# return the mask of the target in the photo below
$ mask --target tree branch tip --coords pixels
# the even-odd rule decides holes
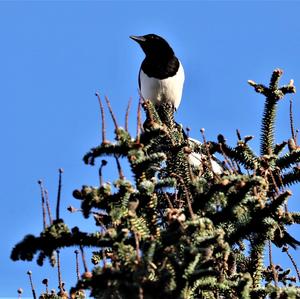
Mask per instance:
[[[285,194],[286,193],[289,197],[290,196],[292,195],[292,191],[290,190],[286,190]]]
[[[256,82],[252,80],[248,80],[248,82],[247,80],[248,84],[254,87],[258,84]]]
[[[278,74],[280,77],[283,73],[283,70],[279,68],[276,68],[273,72],[274,74]]]

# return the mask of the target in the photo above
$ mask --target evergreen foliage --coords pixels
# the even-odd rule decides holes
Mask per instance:
[[[82,214],[86,218],[91,216],[95,218],[96,230],[93,234],[80,231],[78,227],[70,229],[59,216],[59,199],[56,212],[56,219],[47,224],[39,236],[28,235],[14,247],[11,256],[13,260],[31,260],[37,255],[37,263],[41,266],[47,257],[53,265],[59,265],[59,250],[65,247],[78,246],[84,259],[83,247],[94,247],[92,261],[94,267],[91,273],[87,269],[80,275],[78,270],[78,281],[68,294],[59,280],[59,293],[46,291],[40,298],[85,298],[84,290],[90,290],[92,297],[104,299],[113,298],[147,299],[156,298],[174,299],[247,298],[300,298],[300,290],[297,286],[295,277],[290,276],[290,271],[272,263],[272,244],[281,248],[290,258],[299,276],[296,264],[289,252],[289,246],[296,248],[300,243],[287,232],[287,226],[300,223],[300,213],[288,211],[287,203],[292,193],[286,188],[300,181],[300,151],[295,137],[276,145],[274,139],[276,109],[278,101],[286,94],[296,92],[292,81],[283,87],[278,86],[282,71],[277,68],[273,73],[268,87],[249,81],[256,91],[266,97],[261,128],[260,149],[261,155],[256,155],[249,145],[252,136],[241,137],[239,131],[237,145],[233,147],[226,144],[225,136],[219,135],[217,142],[206,142],[203,129],[204,144],[192,145],[180,126],[175,122],[173,108],[165,104],[155,108],[148,100],[142,101],[147,120],[134,139],[127,130],[117,125],[108,100],[106,99],[115,124],[115,142],[106,141],[103,120],[103,143],[88,152],[83,159],[86,164],[93,165],[100,159],[100,186],[84,186],[73,192],[73,196],[80,201]],[[102,159],[108,156],[115,157],[120,175],[112,185],[102,181],[102,169],[107,162]],[[217,174],[213,171],[211,159],[215,152],[223,156],[223,174]],[[131,182],[124,177],[119,158],[127,158],[134,178]],[[203,158],[201,169],[193,167],[188,161],[188,156],[193,152],[201,154]],[[264,265],[264,251],[269,246],[269,266]],[[286,153],[282,153],[287,145],[290,150]],[[101,111],[103,107],[99,96]],[[77,263],[79,251],[76,251]]]

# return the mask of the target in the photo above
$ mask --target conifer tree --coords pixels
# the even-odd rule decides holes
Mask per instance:
[[[169,299],[256,298],[300,298],[300,290],[298,286],[300,275],[289,249],[297,247],[300,243],[287,232],[288,226],[300,223],[300,213],[287,210],[287,203],[292,194],[288,187],[300,181],[300,150],[291,115],[292,137],[286,141],[277,144],[274,139],[277,103],[287,94],[296,92],[292,80],[281,88],[278,83],[283,71],[276,69],[272,74],[269,86],[248,81],[255,91],[265,97],[260,136],[260,155],[256,155],[249,144],[253,136],[242,137],[237,130],[238,141],[235,146],[228,145],[224,136],[219,134],[217,141],[207,141],[202,129],[203,143],[192,142],[174,120],[174,109],[166,104],[156,107],[145,99],[142,104],[146,117],[144,124],[140,127],[141,111],[138,112],[138,133],[134,138],[128,131],[128,124],[123,128],[118,125],[107,97],[106,99],[115,127],[115,141],[106,140],[103,104],[98,94],[102,117],[102,143],[89,151],[82,160],[89,165],[99,165],[100,186],[83,186],[73,192],[73,197],[80,201],[83,218],[95,217],[95,233],[82,232],[78,227],[69,228],[59,214],[59,194],[55,219],[52,218],[41,182],[45,220],[47,212],[50,217],[39,236],[28,235],[14,247],[11,256],[13,260],[32,260],[37,255],[37,264],[42,265],[45,259],[49,259],[53,265],[60,267],[59,252],[65,247],[78,246],[75,252],[77,263],[80,255],[84,260],[84,248],[95,248],[92,259],[93,269],[90,273],[86,265],[83,273],[77,271],[78,283],[68,291],[59,278],[59,291],[49,292],[45,278],[46,291],[39,298],[85,298],[85,290],[90,290],[92,297],[101,299],[116,298],[144,299],[161,298]],[[283,254],[287,254],[296,270],[297,278],[290,275],[291,270],[272,263],[272,245],[282,249]],[[102,174],[108,156],[115,158],[119,176],[112,184],[103,181]],[[217,152],[222,158],[222,173],[216,173],[212,166],[213,156]],[[121,168],[121,159],[127,159],[134,179],[127,180]],[[197,153],[201,160],[198,165],[190,164],[190,157]],[[264,257],[265,248],[269,248],[269,260]]]

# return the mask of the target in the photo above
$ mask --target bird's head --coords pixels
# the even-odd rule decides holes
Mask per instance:
[[[155,34],[146,34],[148,35],[138,36],[130,36],[130,38],[137,42],[139,44],[146,55],[146,57],[153,58],[167,57],[171,57],[175,54],[174,53],[172,49],[166,40],[159,36]]]

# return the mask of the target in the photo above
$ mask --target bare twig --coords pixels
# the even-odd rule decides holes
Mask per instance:
[[[241,135],[239,129],[236,129],[236,131],[237,137],[239,141],[242,140]]]
[[[118,126],[115,115],[114,114],[109,100],[107,96],[105,96],[105,99],[110,113],[115,127],[115,130],[119,129],[118,128]]]
[[[293,111],[293,104],[292,99],[290,99],[289,114],[290,118],[290,122],[291,134],[294,141],[297,146],[297,142],[294,128]]]
[[[288,246],[284,246],[282,249],[283,252],[286,252],[293,265],[296,272],[297,273],[298,281],[300,281],[300,273],[296,263],[294,259],[290,253],[289,254],[289,250]]]
[[[195,215],[192,209],[192,206],[191,201],[189,196],[189,192],[184,182],[183,178],[179,175],[175,173],[171,173],[170,175],[171,177],[175,177],[179,180],[183,187],[185,192],[184,192],[185,194],[188,206],[191,217],[193,220],[195,217]]]
[[[138,103],[137,116],[137,135],[136,139],[138,144],[140,143],[140,139],[141,125],[141,98],[140,98]]]
[[[202,135],[204,146],[205,144],[206,153],[208,157],[209,161],[208,166],[209,164],[210,171],[212,172],[213,176],[218,178],[220,179],[219,175],[218,175],[213,171],[212,160],[212,159],[209,149],[205,136],[204,131],[205,133],[205,129],[203,127],[200,131]]]
[[[62,279],[61,272],[60,257],[60,251],[58,250],[56,250],[57,256],[57,262],[58,278],[59,288],[61,293],[63,293],[64,290],[63,289]]]
[[[50,224],[51,225],[53,224],[53,220],[51,211],[50,206],[49,198],[47,189],[44,190],[45,194],[45,197],[47,210]]]
[[[76,256],[76,271],[77,281],[81,280],[80,279],[80,275],[79,264],[79,258],[78,254],[79,256],[79,252],[80,251],[76,250],[74,252]]]
[[[87,274],[88,271],[89,273],[88,268],[84,252],[83,246],[80,245],[80,250],[83,264],[84,268],[84,269]]]
[[[61,196],[62,180],[62,176],[63,170],[61,167],[59,170],[59,177],[58,192],[57,197],[56,214],[56,218],[57,220],[60,219],[60,206]]]
[[[163,193],[165,197],[168,202],[170,208],[173,209],[174,209],[174,207],[167,193],[165,192]]]
[[[46,221],[46,215],[45,198],[45,191],[43,185],[42,180],[38,180],[38,183],[40,187],[42,203],[42,207],[43,223],[43,229],[45,230],[47,226]]]
[[[101,162],[101,166],[99,168],[99,176],[100,186],[104,185],[103,184],[103,180],[102,169],[106,164],[107,166],[107,161],[103,159]]]
[[[124,178],[124,176],[121,166],[119,159],[117,155],[114,155],[115,159],[116,159],[117,167],[119,175],[119,178],[123,180]]]
[[[106,136],[105,118],[104,108],[101,100],[100,95],[97,91],[95,94],[97,96],[100,108],[101,114],[102,130],[101,129],[102,133],[102,143],[107,143]]]
[[[131,106],[132,102],[132,98],[130,98],[128,102],[128,103],[125,116],[125,129],[127,133],[128,131],[128,123],[129,113]]]
[[[33,283],[32,277],[32,273],[33,272],[29,271],[27,273],[29,277],[30,283],[32,294],[34,299],[38,299],[37,298],[35,290]]]
[[[273,274],[274,284],[275,282],[275,287],[279,286],[278,285],[278,276],[273,263],[272,256],[272,245],[270,240],[268,241],[269,253],[269,264]]]

